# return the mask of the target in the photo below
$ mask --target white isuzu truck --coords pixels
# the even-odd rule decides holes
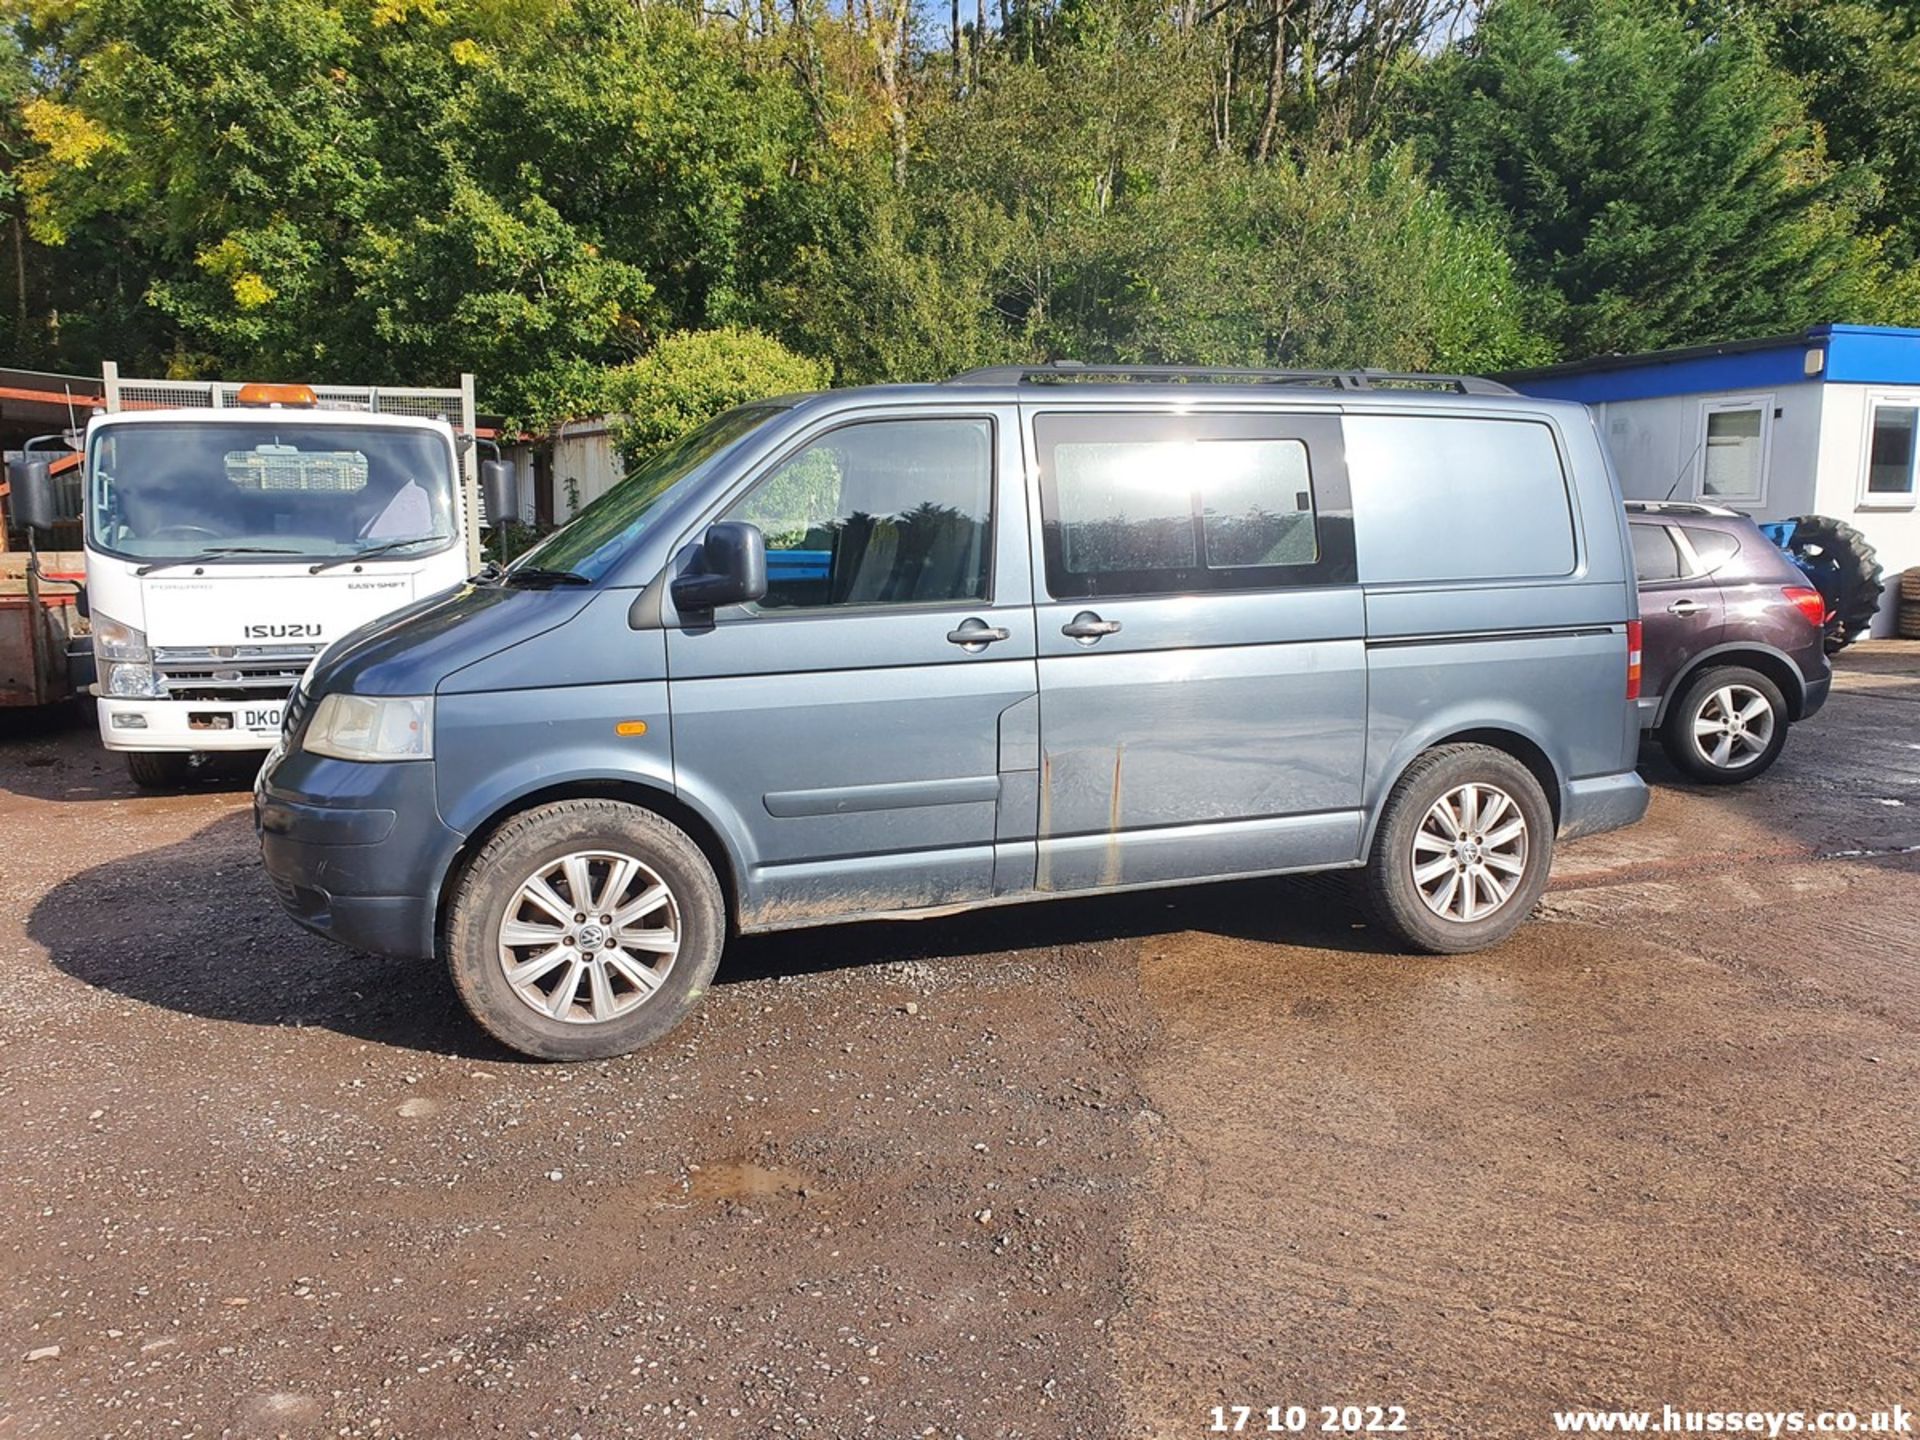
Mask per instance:
[[[479,516],[472,376],[458,389],[398,389],[130,380],[106,366],[105,407],[86,428],[84,522],[86,588],[97,671],[98,723],[105,748],[124,753],[134,782],[152,789],[176,784],[210,753],[269,749],[277,737],[286,700],[311,659],[330,641],[371,619],[458,583],[479,567]]]

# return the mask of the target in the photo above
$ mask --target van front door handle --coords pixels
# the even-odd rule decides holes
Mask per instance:
[[[976,617],[965,620],[956,628],[948,632],[946,637],[948,641],[974,653],[984,650],[988,644],[1009,639],[1011,631],[1004,627],[992,627]]]
[[[1119,621],[1104,620],[1095,611],[1081,611],[1062,627],[1061,633],[1089,646],[1105,636],[1119,632],[1122,627]]]
[[[1676,616],[1685,617],[1691,616],[1704,611],[1707,607],[1701,603],[1690,599],[1683,599],[1673,602],[1668,608],[1668,612]]]

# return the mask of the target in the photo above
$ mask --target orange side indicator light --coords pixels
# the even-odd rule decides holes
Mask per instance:
[[[646,722],[638,720],[629,720],[616,723],[615,728],[616,734],[622,736],[639,736],[647,733],[648,727]]]

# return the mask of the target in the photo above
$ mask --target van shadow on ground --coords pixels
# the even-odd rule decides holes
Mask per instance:
[[[239,811],[219,819],[185,841],[85,869],[60,882],[33,907],[26,928],[60,970],[83,982],[150,1005],[210,1020],[276,1027],[317,1027],[377,1043],[497,1062],[511,1058],[471,1025],[438,963],[386,960],[353,952],[303,931],[284,915],[265,880],[248,814]],[[1382,948],[1378,933],[1362,928],[1350,876],[1339,875],[1235,882],[995,908],[933,920],[828,926],[738,939],[720,965],[720,985],[905,960],[932,960],[1125,940],[1181,931],[1374,954]]]

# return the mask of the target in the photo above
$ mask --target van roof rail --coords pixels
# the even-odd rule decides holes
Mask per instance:
[[[993,366],[970,370],[951,377],[943,383],[968,386],[1042,384],[1081,380],[1104,380],[1124,382],[1193,382],[1239,384],[1266,384],[1324,388],[1342,391],[1397,390],[1429,390],[1471,395],[1515,395],[1515,391],[1498,381],[1476,376],[1367,369],[1305,370],[1173,365],[1088,364],[1076,361],[1058,360],[1042,364]]]

